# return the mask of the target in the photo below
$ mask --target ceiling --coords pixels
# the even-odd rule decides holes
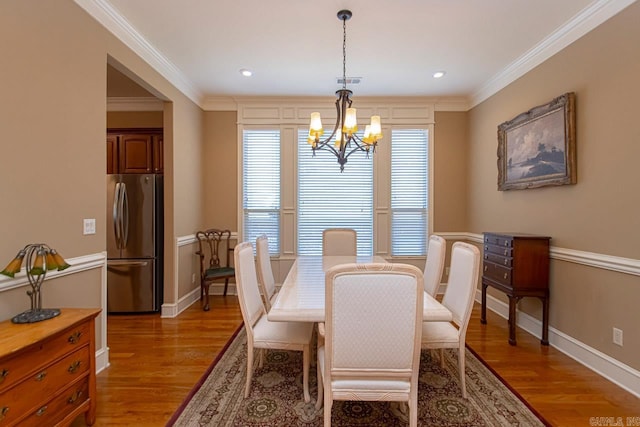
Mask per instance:
[[[346,77],[362,77],[360,84],[348,86],[356,96],[413,96],[465,99],[470,107],[480,102],[635,1],[631,0],[319,0],[74,0],[199,105],[211,97],[268,96],[330,96],[341,86],[335,80],[342,75],[342,22],[335,16],[340,9],[351,9],[353,16],[346,24]],[[244,68],[254,71],[252,77],[243,77],[239,71]],[[431,77],[435,71],[445,71],[446,75],[438,80]]]

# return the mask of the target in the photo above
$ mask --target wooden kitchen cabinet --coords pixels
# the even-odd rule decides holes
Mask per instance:
[[[112,129],[107,132],[107,174],[124,173],[163,173],[163,134],[162,129]]]
[[[486,232],[483,239],[482,303],[481,312],[481,323],[486,324],[486,289],[490,286],[503,292],[509,297],[509,344],[516,345],[516,304],[522,297],[538,297],[542,302],[542,345],[548,345],[549,290],[549,247],[550,237],[513,233],[494,233]]]
[[[8,320],[0,323],[0,426],[68,426],[76,417],[84,413],[85,423],[91,426],[96,420],[96,404],[95,319],[101,309],[78,309],[64,308],[59,316],[44,321],[27,324],[15,324]]]

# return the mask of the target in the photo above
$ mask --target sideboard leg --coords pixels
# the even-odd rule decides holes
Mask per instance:
[[[509,345],[516,345],[516,307],[518,298],[513,296],[509,296],[509,317],[508,321],[509,329]]]
[[[485,324],[487,323],[486,318],[486,297],[487,285],[484,283],[482,283],[481,305],[481,324]]]
[[[543,317],[542,330],[542,334],[541,345],[549,345],[548,337],[549,317],[549,300],[548,296],[542,297],[541,298],[543,305]]]

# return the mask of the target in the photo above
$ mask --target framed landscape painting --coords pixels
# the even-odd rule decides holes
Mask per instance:
[[[498,190],[525,189],[553,185],[576,184],[575,98],[575,94],[571,92],[558,97],[546,104],[535,107],[498,126]]]

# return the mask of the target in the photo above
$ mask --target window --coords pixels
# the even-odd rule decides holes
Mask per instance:
[[[428,131],[424,129],[392,129],[391,160],[391,255],[396,256],[417,256],[426,254],[428,199]]]
[[[297,230],[298,246],[297,250],[299,255],[322,254],[322,231],[326,228],[353,228],[358,232],[358,255],[371,255],[373,251],[373,157],[361,152],[354,153],[348,160],[342,173],[336,158],[333,154],[325,151],[317,151],[313,157],[311,147],[307,143],[308,129],[298,129],[298,213]]]
[[[254,242],[259,235],[265,234],[269,237],[269,253],[277,257],[280,253],[280,130],[250,130],[244,129],[243,136],[243,238],[246,241]]]

